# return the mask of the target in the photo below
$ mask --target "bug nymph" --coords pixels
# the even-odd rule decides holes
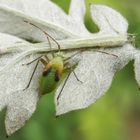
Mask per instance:
[[[33,62],[37,60],[37,62],[31,76],[28,84],[24,90],[28,88],[29,87],[36,70],[39,63],[40,62],[42,62],[44,69],[42,74],[40,78],[40,85],[39,87],[40,91],[40,95],[48,94],[55,90],[60,80],[63,75],[64,71],[67,71],[68,73],[68,75],[64,82],[64,83],[60,92],[58,96],[57,95],[57,100],[58,100],[65,85],[72,71],[74,74],[74,75],[78,81],[80,81],[76,75],[76,72],[75,74],[74,69],[76,65],[72,66],[69,66],[68,60],[70,59],[77,54],[77,53],[69,57],[65,58],[63,53],[60,50],[60,46],[58,42],[45,31],[42,30],[42,29],[35,25],[26,21],[23,21],[27,23],[28,23],[33,26],[37,28],[44,33],[48,41],[48,43],[51,50],[51,44],[50,39],[55,42],[58,47],[58,51],[57,53],[51,52],[53,58],[50,60],[47,55],[43,55],[35,59],[27,64],[27,65],[32,63]]]
[[[60,50],[60,46],[58,42],[45,31],[44,31],[39,27],[33,24],[26,21],[23,21],[27,23],[28,23],[33,26],[37,28],[44,33],[48,41],[48,43],[51,51],[51,44],[50,39],[54,42],[55,42],[58,47],[58,52],[56,53],[55,54],[52,50],[51,53],[53,58],[51,60],[46,56],[48,55],[43,55],[28,63],[27,65],[32,63],[33,62],[37,60],[37,62],[31,76],[28,84],[25,89],[26,89],[29,87],[36,70],[39,63],[40,62],[42,62],[44,69],[42,74],[40,78],[40,88],[39,86],[40,91],[40,95],[48,94],[55,90],[58,85],[59,81],[61,81],[61,77],[63,79],[62,77],[65,72],[68,72],[67,76],[58,95],[57,98],[57,105],[58,103],[58,99],[59,99],[68,79],[72,72],[77,80],[78,81],[82,83],[77,76],[74,70],[78,63],[74,65],[69,65],[68,60],[70,59],[79,53],[83,51],[84,50],[81,50],[74,54],[69,57],[64,58],[66,57],[64,55]],[[105,53],[103,54],[111,55],[115,57],[117,57],[119,56],[98,50],[96,50],[96,52]]]
[[[64,55],[60,52],[59,52],[55,54],[54,58],[53,58],[46,64],[44,64],[44,70],[40,79],[40,90],[41,94],[47,94],[53,91],[56,87],[63,73],[64,67]]]

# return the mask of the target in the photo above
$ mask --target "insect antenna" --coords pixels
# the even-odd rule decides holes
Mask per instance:
[[[54,41],[58,47],[58,51],[60,51],[61,50],[60,45],[54,38],[45,31],[36,25],[30,22],[26,21],[23,21],[37,28],[45,34],[47,38],[50,48],[50,49],[52,53],[53,58],[54,56],[54,52],[53,54],[51,43],[49,38],[51,38],[53,42]]]

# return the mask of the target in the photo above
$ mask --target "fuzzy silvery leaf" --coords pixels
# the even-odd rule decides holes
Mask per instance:
[[[127,34],[128,24],[126,20],[120,15],[121,14],[117,12],[111,8],[107,7],[108,6],[96,5],[91,5],[91,9],[92,17],[95,23],[100,27],[100,31],[99,34],[105,34],[112,33],[112,35],[117,34]]]
[[[95,45],[91,43],[91,46],[96,46],[101,45],[106,46],[110,46],[123,44],[127,40],[127,36],[126,32],[127,28],[127,23],[125,19],[117,12],[110,8],[102,5],[91,5],[91,9],[92,17],[99,28],[101,32],[92,34],[87,30],[84,24],[85,7],[84,0],[72,0],[71,3],[69,13],[68,15],[60,8],[52,2],[48,0],[42,0],[34,2],[33,0],[27,1],[29,0],[14,0],[11,5],[11,0],[0,0],[0,31],[12,34],[29,40],[42,41],[46,41],[46,37],[36,28],[23,22],[28,21],[37,25],[48,32],[52,36],[57,39],[74,39],[74,41],[79,41],[89,42],[85,39],[91,39],[95,41]],[[118,18],[112,18],[116,16]],[[121,27],[118,29],[118,25]],[[96,40],[99,42],[96,44]],[[116,33],[117,30],[117,35]]]
[[[29,90],[23,91],[23,90],[27,83],[31,70],[33,67],[32,65],[30,68],[26,67],[23,67],[22,64],[23,63],[26,61],[27,61],[26,58],[22,61],[19,62],[21,63],[16,64],[3,72],[3,73],[0,74],[0,100],[0,110],[1,110],[6,107],[7,108],[6,115],[5,124],[6,130],[8,135],[12,134],[12,133],[20,128],[25,122],[31,116],[35,109],[38,98],[38,91],[35,90],[33,86],[32,89],[27,89]],[[0,34],[0,48],[3,48],[7,46],[12,46],[18,44],[25,44],[29,47],[30,47],[29,43],[18,38],[13,36],[1,33]],[[9,62],[13,57],[14,56],[19,54],[19,52],[13,52],[15,53],[3,54],[0,58],[0,68],[1,68]]]
[[[7,107],[6,120],[5,122],[7,134],[10,135],[16,131],[24,125],[25,121],[29,119],[36,108],[36,104],[39,98],[38,93],[38,79],[42,71],[42,65],[39,65],[29,89],[24,90],[30,78],[35,65],[35,62],[28,66],[21,64],[27,63],[39,55],[35,54],[44,51],[49,52],[49,46],[47,42],[46,37],[42,32],[35,27],[23,21],[31,22],[49,33],[52,37],[56,39],[60,45],[62,50],[76,49],[87,48],[87,50],[74,57],[71,61],[72,63],[79,61],[79,63],[75,70],[75,71],[82,83],[77,81],[73,75],[71,74],[64,88],[58,101],[56,99],[63,84],[63,82],[57,90],[55,97],[56,110],[57,116],[72,110],[81,109],[86,107],[93,103],[107,91],[111,84],[113,77],[117,70],[119,70],[125,66],[130,60],[136,58],[136,73],[138,73],[138,65],[139,61],[137,58],[139,55],[139,51],[135,49],[132,45],[126,43],[128,42],[127,37],[127,33],[128,23],[118,12],[104,5],[91,5],[91,14],[93,20],[99,28],[99,32],[95,33],[90,33],[86,28],[84,24],[84,17],[86,10],[84,0],[72,0],[68,15],[58,6],[49,0],[42,0],[34,2],[34,0],[0,0],[0,32],[7,33],[17,37],[8,36],[2,33],[1,36],[5,36],[0,41],[0,53],[2,56],[0,59],[0,83],[1,87],[0,100],[0,109]],[[97,47],[95,46],[104,47],[113,47],[111,48],[101,49],[101,50],[119,56],[117,57],[97,52],[89,49],[88,47]],[[22,40],[16,37],[33,41],[41,43],[33,44]],[[56,44],[51,41],[53,49],[57,49]],[[5,44],[6,41],[9,44]]]
[[[140,50],[137,50],[137,53],[135,55],[134,67],[135,73],[135,78],[140,88]]]

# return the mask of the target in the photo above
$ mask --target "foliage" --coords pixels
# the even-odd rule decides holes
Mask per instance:
[[[129,64],[129,67],[125,68],[123,71],[119,72],[118,76],[114,80],[113,85],[109,92],[99,101],[88,109],[74,113],[68,114],[54,121],[54,108],[52,100],[52,95],[43,97],[39,103],[38,108],[36,112],[33,116],[31,121],[17,134],[17,133],[10,137],[10,139],[15,139],[19,135],[24,139],[32,139],[30,138],[39,139],[53,139],[51,140],[59,139],[63,140],[68,139],[82,139],[91,140],[96,139],[98,140],[107,139],[113,140],[111,139],[122,140],[127,139],[127,129],[126,127],[129,122],[131,116],[135,118],[135,115],[138,115],[139,109],[139,95],[134,92],[139,92],[137,88],[136,84],[132,75],[132,69],[131,71],[132,64]],[[50,114],[48,111],[45,110],[50,110]],[[125,85],[123,84],[125,80]]]

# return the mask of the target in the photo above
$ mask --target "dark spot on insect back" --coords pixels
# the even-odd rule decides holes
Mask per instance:
[[[59,81],[60,79],[60,77],[58,71],[56,71],[55,76],[55,81]]]
[[[51,69],[50,67],[49,69],[48,69],[43,72],[43,76],[46,76],[50,73]]]

